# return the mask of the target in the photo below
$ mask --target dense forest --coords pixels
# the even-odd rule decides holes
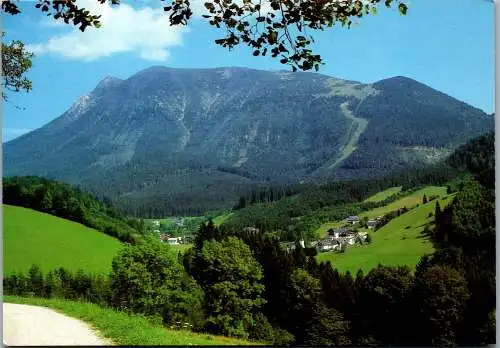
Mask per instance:
[[[133,242],[136,236],[145,232],[144,222],[138,219],[130,218],[111,206],[109,200],[105,202],[68,184],[37,177],[31,176],[29,177],[9,177],[3,179],[3,204],[19,206],[43,212],[69,220],[77,222],[100,231],[111,236],[115,237],[124,242]]]
[[[83,300],[163,320],[166,325],[175,326],[177,322],[186,323],[192,330],[245,338],[274,345],[399,346],[481,346],[495,343],[495,254],[494,139],[488,135],[457,151],[453,164],[468,171],[472,176],[462,181],[451,204],[443,210],[436,204],[435,225],[426,231],[436,247],[434,254],[423,256],[414,271],[405,266],[391,267],[380,265],[366,274],[359,270],[356,275],[339,273],[330,262],[318,264],[315,258],[316,249],[298,247],[292,251],[283,250],[276,235],[244,229],[217,228],[211,221],[201,225],[192,248],[179,257],[167,246],[146,237],[122,250],[114,259],[109,277],[94,277],[81,272],[71,274],[61,268],[45,275],[34,265],[27,274],[12,274],[4,278],[5,294],[25,295],[29,293],[46,297],[59,297]],[[481,159],[492,166],[474,166]]]

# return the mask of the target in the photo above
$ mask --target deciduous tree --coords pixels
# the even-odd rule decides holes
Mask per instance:
[[[323,59],[309,48],[314,41],[311,32],[324,30],[337,25],[349,28],[353,21],[377,12],[377,5],[383,2],[387,8],[394,5],[403,16],[408,10],[407,0],[305,0],[301,1],[281,0],[213,0],[203,2],[205,9],[203,16],[210,25],[222,30],[224,36],[214,41],[218,45],[230,49],[240,45],[247,45],[255,56],[264,56],[268,54],[272,57],[279,59],[282,64],[290,65],[294,71],[298,69],[303,70],[319,69]],[[37,0],[35,6],[43,12],[57,20],[73,24],[83,31],[88,27],[101,27],[100,16],[91,13],[87,10],[78,6],[75,0]],[[164,6],[164,11],[169,17],[171,25],[187,25],[193,16],[190,0],[174,0]],[[2,11],[14,15],[21,14],[21,10],[14,0],[4,0],[2,4]],[[97,0],[102,4],[109,3],[115,6],[120,4],[121,0]]]

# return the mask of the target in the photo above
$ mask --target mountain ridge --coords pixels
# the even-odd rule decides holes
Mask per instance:
[[[410,78],[399,76],[368,84],[340,79],[317,73],[273,71],[234,67],[196,69],[153,66],[124,79],[106,77],[88,94],[80,98],[62,115],[41,128],[5,143],[5,175],[40,175],[81,185],[91,191],[109,196],[130,209],[133,205],[150,206],[151,200],[172,207],[182,199],[189,206],[197,206],[196,197],[209,195],[205,200],[217,207],[230,206],[242,191],[253,185],[286,184],[302,181],[317,182],[382,176],[398,170],[435,162],[471,138],[487,131],[492,127],[493,119],[482,111]]]

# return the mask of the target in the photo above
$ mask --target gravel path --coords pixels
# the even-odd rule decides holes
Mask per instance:
[[[3,303],[3,341],[5,345],[13,346],[20,345],[26,346],[55,345],[112,345],[110,341],[98,337],[96,333],[88,325],[81,321],[58,313],[53,310],[43,307],[7,303]]]

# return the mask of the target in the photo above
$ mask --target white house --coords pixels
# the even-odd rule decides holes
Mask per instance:
[[[181,244],[181,240],[183,240],[179,237],[172,237],[174,238],[169,238],[165,241],[169,244],[172,245],[176,245]]]
[[[339,249],[340,245],[341,244],[334,243],[336,244],[330,243],[325,244],[321,245],[320,250],[321,251],[323,252],[328,251]]]

